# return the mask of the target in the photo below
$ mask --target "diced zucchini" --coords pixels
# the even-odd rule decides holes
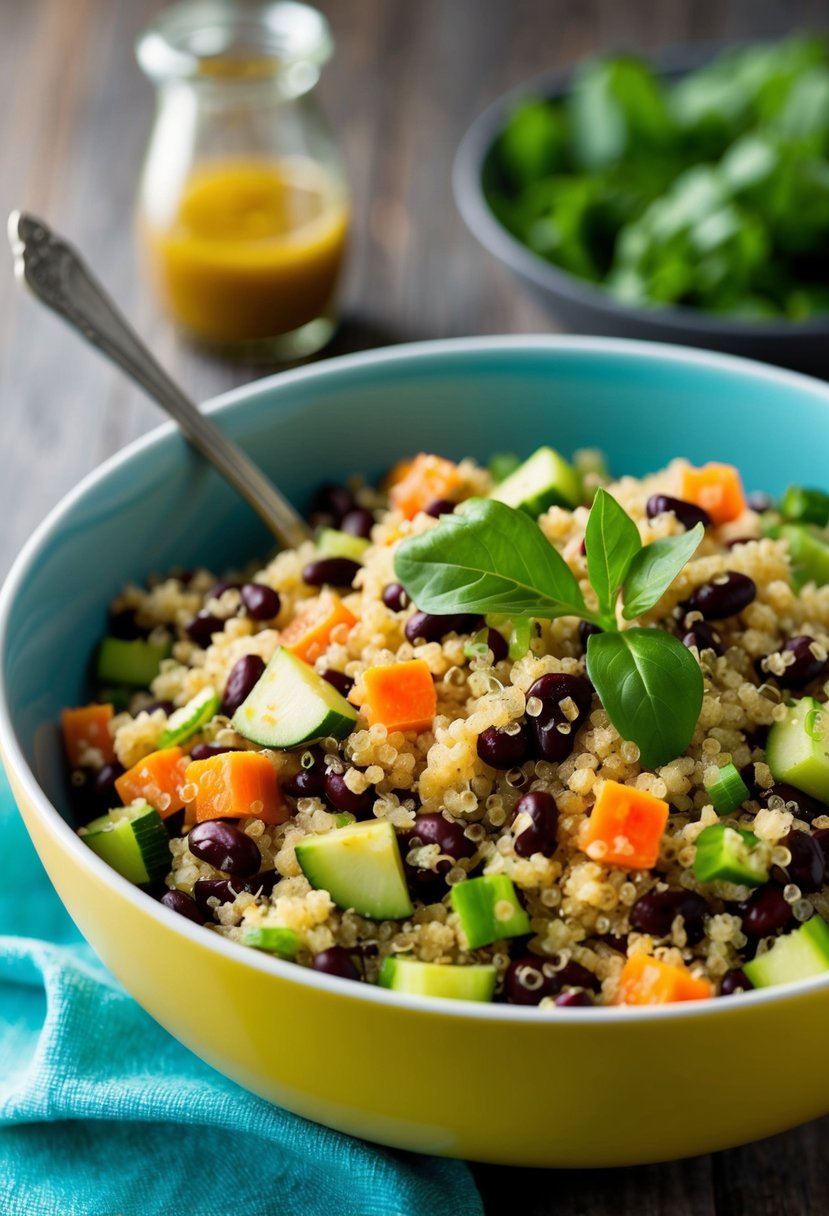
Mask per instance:
[[[812,697],[805,697],[789,703],[784,719],[773,724],[768,736],[766,748],[766,761],[776,782],[785,782],[823,802],[829,802],[829,711]]]
[[[469,948],[474,949],[507,938],[524,935],[530,932],[530,923],[528,915],[519,902],[512,880],[506,875],[486,875],[461,882],[451,887],[451,903],[460,920]]]
[[[383,962],[379,978],[380,986],[404,993],[437,997],[488,1002],[494,994],[496,975],[494,966],[486,964],[465,966],[431,963],[390,955]]]
[[[299,948],[300,942],[298,934],[290,928],[281,926],[251,926],[243,929],[242,943],[260,950],[276,954],[285,958],[295,958]]]
[[[126,640],[107,636],[102,639],[97,655],[96,676],[100,683],[147,688],[159,673],[161,662],[170,656],[172,649],[171,643],[152,643],[144,639]]]
[[[164,877],[170,867],[169,838],[163,822],[157,811],[148,804],[144,803],[114,809],[90,822],[79,833],[84,842],[100,857],[131,882],[141,885],[155,882]]]
[[[729,763],[719,769],[716,779],[705,786],[714,807],[720,815],[728,815],[740,807],[750,796],[749,790],[733,763]]]
[[[809,523],[825,528],[829,522],[829,494],[817,489],[794,486],[789,486],[785,492],[780,504],[780,511],[786,519],[794,522]]]
[[[788,541],[794,584],[798,588],[809,582],[814,582],[818,587],[829,583],[829,544],[804,524],[782,524],[779,530],[779,537]]]
[[[233,716],[232,723],[235,730],[245,738],[268,748],[291,748],[329,737],[343,738],[350,733],[357,719],[357,712],[334,687],[317,674],[311,667],[284,648],[279,648],[251,692]]]
[[[489,649],[488,640],[488,629],[485,628],[474,634],[463,646],[463,652],[466,658],[474,658],[486,655]]]
[[[723,822],[706,827],[699,835],[696,842],[696,854],[693,867],[696,878],[701,882],[724,881],[751,887],[758,886],[767,881],[769,874],[768,865],[758,852],[761,842],[755,834],[747,830]]]
[[[526,512],[535,518],[554,505],[572,509],[579,505],[582,499],[582,487],[581,480],[576,470],[551,448],[542,446],[490,493],[490,498]]]
[[[182,707],[176,710],[169,716],[167,727],[157,742],[157,749],[177,746],[186,741],[210,721],[218,711],[220,704],[219,694],[210,686],[201,690]]]
[[[323,528],[317,538],[317,548],[320,555],[324,557],[344,557],[358,561],[370,544],[369,540],[348,533],[330,528]]]
[[[826,972],[829,968],[829,927],[822,917],[815,914],[807,922],[796,929],[779,937],[768,950],[743,965],[743,971],[756,989],[805,979]]]
[[[295,850],[297,861],[306,877],[314,888],[327,890],[335,904],[343,910],[352,909],[360,915],[378,920],[407,918],[414,910],[408,893],[401,855],[393,826],[385,820],[358,823],[321,835],[307,837],[297,844]]]

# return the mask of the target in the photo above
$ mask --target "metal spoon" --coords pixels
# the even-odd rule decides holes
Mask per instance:
[[[295,510],[236,443],[204,416],[161,367],[74,250],[37,218],[16,210],[9,216],[8,235],[15,261],[16,278],[26,283],[38,299],[58,314],[132,378],[177,422],[187,439],[245,499],[284,546],[291,548],[310,538],[310,530]]]

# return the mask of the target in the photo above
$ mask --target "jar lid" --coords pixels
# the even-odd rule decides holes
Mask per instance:
[[[155,21],[137,40],[136,53],[139,64],[148,77],[158,84],[178,78],[250,82],[263,77],[271,78],[290,70],[298,86],[292,92],[304,92],[316,82],[319,67],[329,59],[334,47],[326,17],[311,6],[291,0],[263,3],[252,0],[183,0],[161,13]],[[297,73],[298,66],[307,70]]]

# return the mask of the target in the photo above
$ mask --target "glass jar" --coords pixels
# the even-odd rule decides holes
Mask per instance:
[[[333,48],[327,21],[316,9],[294,2],[260,3],[253,0],[186,0],[162,12],[136,43],[138,63],[158,89],[157,115],[139,188],[138,227],[142,258],[166,311],[193,338],[231,352],[280,362],[312,354],[327,342],[335,327],[335,298],[344,255],[349,216],[347,191],[334,141],[316,99],[315,86]]]

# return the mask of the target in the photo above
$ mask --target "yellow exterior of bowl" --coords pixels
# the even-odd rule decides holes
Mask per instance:
[[[658,1011],[594,1011],[540,1016],[536,1010],[495,1009],[458,1002],[420,1002],[327,979],[255,955],[184,922],[110,871],[28,792],[19,775],[7,761],[12,787],[41,859],[70,914],[103,961],[152,1016],[203,1059],[254,1092],[297,1113],[343,1131],[402,1148],[514,1165],[569,1167],[629,1165],[697,1154],[764,1137],[829,1110],[829,1055],[816,1049],[829,1019],[829,988],[788,996],[785,1001],[743,998]],[[785,1041],[785,1068],[773,1063]]]

